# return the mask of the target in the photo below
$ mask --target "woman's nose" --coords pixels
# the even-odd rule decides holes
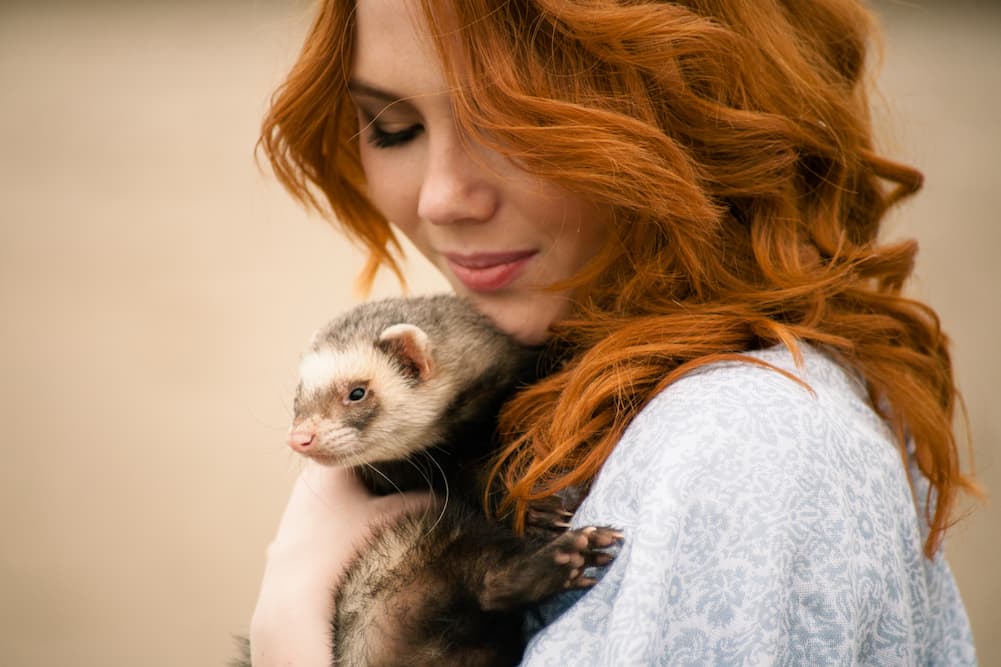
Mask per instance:
[[[470,145],[456,137],[449,138],[430,147],[418,201],[418,215],[429,222],[440,225],[467,222],[485,222],[493,216],[498,206],[498,194],[492,172],[486,164],[486,155],[472,155]]]

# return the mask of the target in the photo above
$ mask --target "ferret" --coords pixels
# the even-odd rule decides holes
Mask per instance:
[[[316,332],[299,365],[299,381],[294,402],[294,419],[288,435],[292,449],[321,463],[356,468],[370,489],[380,494],[420,489],[459,495],[476,503],[481,489],[479,475],[495,444],[494,434],[498,410],[519,385],[536,380],[542,362],[539,349],[520,346],[466,302],[451,295],[388,299],[360,305]]]
[[[567,513],[557,509],[536,514],[545,524],[522,537],[486,517],[480,507],[484,493],[484,465],[497,445],[496,420],[501,405],[521,386],[538,378],[543,363],[539,350],[520,346],[459,297],[443,296],[391,299],[360,305],[317,332],[301,361],[289,445],[298,452],[324,464],[353,467],[372,491],[379,494],[430,488],[440,503],[432,510],[414,510],[380,526],[347,567],[334,599],[332,664],[340,666],[505,666],[519,663],[527,640],[523,628],[524,612],[535,603],[557,592],[594,585],[591,568],[607,565],[614,557],[608,550],[622,539],[617,531],[602,526],[565,531]]]

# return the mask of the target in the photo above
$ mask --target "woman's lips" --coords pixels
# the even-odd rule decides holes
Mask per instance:
[[[447,253],[442,254],[456,278],[472,291],[483,292],[497,291],[505,287],[515,280],[525,266],[537,252],[533,250],[516,252],[467,254]]]

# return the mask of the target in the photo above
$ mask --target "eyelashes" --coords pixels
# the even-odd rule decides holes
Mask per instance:
[[[418,136],[424,129],[422,125],[416,124],[407,127],[401,130],[390,132],[385,131],[373,122],[368,125],[366,140],[376,148],[389,148],[406,144]]]
[[[421,134],[424,130],[424,126],[418,122],[398,130],[392,131],[385,130],[379,123],[376,116],[358,107],[360,121],[367,142],[376,148],[383,149],[405,145]]]

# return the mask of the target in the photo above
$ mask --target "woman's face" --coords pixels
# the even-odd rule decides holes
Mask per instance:
[[[611,217],[610,212],[559,186],[526,173],[498,153],[462,140],[453,118],[451,98],[417,3],[412,0],[357,0],[357,41],[349,91],[359,114],[361,157],[371,201],[443,273],[456,293],[467,298],[502,329],[526,344],[544,341],[549,326],[568,311],[570,294],[545,291],[541,288],[574,275],[602,247]]]

